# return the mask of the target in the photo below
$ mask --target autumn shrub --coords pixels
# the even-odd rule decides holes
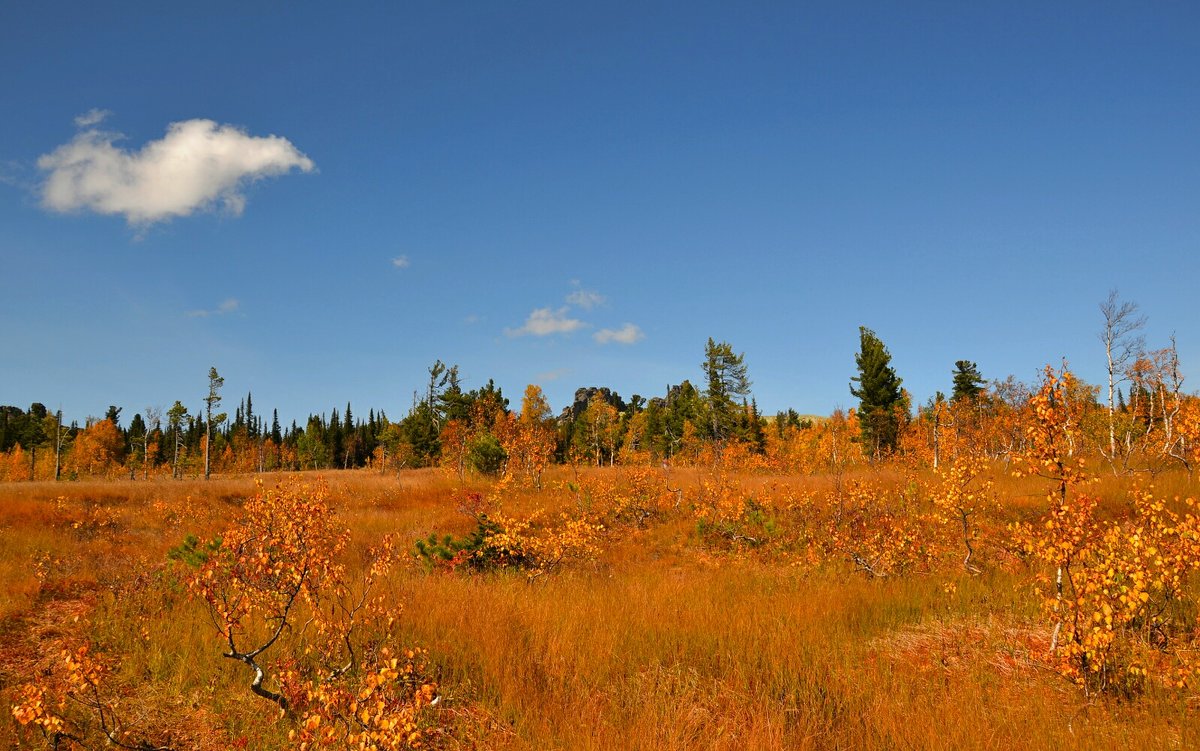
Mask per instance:
[[[506,565],[520,566],[528,571],[531,578],[554,572],[567,564],[593,562],[600,552],[600,539],[605,527],[586,517],[563,512],[553,516],[540,511],[521,519],[511,519],[499,513],[494,517],[501,531],[487,535],[484,547],[485,555],[494,556]]]
[[[521,516],[513,516],[498,510],[510,488],[511,477],[505,477],[486,498],[478,493],[466,493],[459,510],[475,520],[476,528],[462,538],[434,533],[415,543],[415,556],[431,569],[486,571],[504,569],[522,569],[531,579],[555,571],[566,565],[594,560],[599,553],[604,526],[589,510],[577,507],[551,515],[541,509]]]
[[[1097,516],[1097,498],[1078,494],[1067,503],[1054,506],[1038,524],[1017,526],[1015,533],[1031,557],[1055,573],[1041,575],[1037,588],[1042,599],[1044,611],[1054,624],[1050,658],[1060,673],[1089,690],[1130,694],[1143,690],[1148,679],[1181,689],[1189,684],[1197,665],[1194,655],[1200,643],[1196,600],[1189,585],[1200,568],[1200,522],[1192,512],[1195,503],[1191,498],[1183,505],[1189,510],[1181,515],[1147,490],[1134,495],[1132,519],[1104,520]]]
[[[691,504],[698,536],[710,546],[727,547],[760,547],[778,534],[777,510],[770,494],[749,492],[731,471],[721,468],[701,479],[700,486]]]
[[[1194,672],[1194,655],[1200,636],[1196,620],[1197,604],[1189,584],[1200,568],[1200,522],[1192,512],[1195,502],[1190,498],[1178,505],[1187,510],[1180,513],[1147,489],[1134,492],[1116,519],[1104,519],[1098,512],[1100,498],[1082,491],[1093,479],[1072,455],[1076,426],[1071,421],[1066,402],[1068,379],[1047,369],[1043,384],[1031,400],[1036,420],[1026,427],[1028,448],[1017,471],[1049,479],[1048,511],[1036,522],[1014,524],[1013,535],[1027,555],[1045,567],[1037,587],[1045,612],[1054,624],[1049,656],[1058,671],[1087,690],[1132,694],[1143,690],[1148,679],[1179,688],[1186,686]]]
[[[935,470],[936,480],[932,483],[928,493],[934,506],[933,516],[943,527],[948,537],[957,538],[962,547],[963,557],[960,565],[969,572],[978,574],[981,570],[977,558],[977,547],[981,530],[980,516],[986,516],[998,507],[992,482],[986,475],[988,462],[982,457],[965,454],[958,459]]]
[[[189,579],[189,586],[206,604],[223,643],[224,657],[244,663],[253,673],[250,690],[284,710],[298,725],[291,736],[302,748],[320,747],[397,749],[422,747],[437,736],[436,721],[425,711],[436,697],[436,686],[410,654],[404,664],[388,643],[389,630],[398,616],[398,606],[371,590],[392,568],[395,552],[389,538],[368,552],[362,574],[353,577],[341,559],[350,533],[337,522],[323,482],[312,485],[290,482],[273,489],[263,489],[245,504],[241,518],[207,548],[212,551]],[[275,665],[277,689],[269,688],[267,654],[282,638],[296,642],[290,656]]]
[[[669,487],[665,470],[644,465],[629,465],[612,468],[608,473],[579,476],[572,481],[560,484],[558,489],[573,500],[575,508],[592,514],[610,528],[629,526],[644,528],[653,522],[660,521],[679,506],[683,490]]]
[[[929,512],[914,494],[898,491],[890,492],[870,483],[852,481],[844,491],[833,499],[828,538],[831,554],[841,557],[869,578],[885,578],[915,573],[928,573],[936,566],[939,550],[937,527]]]
[[[112,669],[111,658],[99,658],[90,652],[91,646],[85,643],[73,648],[63,648],[54,664],[34,681],[21,686],[11,712],[20,727],[36,730],[51,749],[85,749],[106,746],[142,751],[167,751],[170,747],[163,736],[169,735],[160,728],[147,730],[144,723],[136,722],[137,708],[132,708],[110,689],[106,679]]]

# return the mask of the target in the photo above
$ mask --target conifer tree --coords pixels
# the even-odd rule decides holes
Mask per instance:
[[[207,481],[210,476],[210,453],[214,423],[218,425],[224,422],[228,416],[223,412],[214,416],[213,412],[220,404],[222,398],[219,393],[224,383],[224,378],[219,375],[216,367],[211,367],[209,373],[209,392],[205,400],[206,431],[204,476]]]
[[[955,361],[955,368],[953,372],[953,388],[951,400],[957,402],[963,399],[971,399],[976,397],[982,392],[985,381],[978,370],[976,363],[965,360]]]
[[[708,415],[708,428],[712,439],[720,441],[730,437],[738,423],[739,408],[736,399],[745,400],[751,391],[743,354],[734,354],[731,345],[726,342],[717,343],[710,337],[706,343],[704,369],[707,385],[705,396]]]
[[[858,415],[865,451],[875,458],[896,449],[899,433],[899,412],[903,410],[904,401],[900,386],[902,382],[890,365],[891,356],[886,347],[873,331],[865,327],[860,327],[860,352],[854,356],[859,374],[851,380],[850,393],[860,400]]]

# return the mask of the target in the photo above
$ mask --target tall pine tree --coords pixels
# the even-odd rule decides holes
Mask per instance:
[[[707,409],[709,437],[717,441],[722,441],[730,437],[737,431],[739,414],[744,414],[745,410],[739,409],[738,400],[744,401],[750,395],[750,386],[743,354],[734,354],[731,345],[726,342],[717,343],[709,337],[705,350],[705,361],[702,365],[705,373],[707,387],[704,395]]]
[[[858,412],[864,451],[876,458],[895,450],[898,441],[901,412],[904,408],[904,399],[900,387],[902,381],[891,366],[891,354],[873,331],[865,327],[860,327],[860,352],[854,356],[859,374],[851,380],[850,393],[860,400]]]

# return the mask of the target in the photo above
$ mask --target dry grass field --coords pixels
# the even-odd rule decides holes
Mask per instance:
[[[1052,628],[1033,589],[1041,573],[1005,542],[1008,525],[1044,512],[1045,481],[1015,478],[993,468],[995,506],[978,513],[973,568],[962,567],[951,524],[941,547],[907,568],[873,577],[817,538],[837,488],[868,481],[884,496],[906,498],[911,513],[924,513],[926,475],[898,470],[848,477],[776,477],[747,473],[714,478],[702,470],[648,470],[660,493],[630,511],[626,487],[637,480],[620,468],[551,471],[542,491],[459,480],[430,469],[385,476],[360,470],[324,474],[336,520],[351,532],[341,558],[351,573],[367,567],[366,550],[390,533],[402,560],[375,587],[401,614],[381,635],[400,649],[425,648],[439,700],[422,711],[428,747],[492,749],[996,749],[1196,748],[1200,743],[1196,690],[1149,683],[1134,696],[1086,691],[1057,673],[1047,658]],[[223,645],[205,603],[184,586],[188,567],[166,556],[191,533],[207,540],[233,524],[256,489],[254,476],[200,482],[171,480],[4,484],[0,495],[0,747],[47,748],[53,744],[32,725],[19,726],[12,711],[27,685],[59,672],[63,653],[84,644],[106,667],[101,692],[131,746],[209,749],[292,747],[295,721],[249,690],[248,668],[222,656]],[[544,509],[548,528],[559,511],[605,522],[593,538],[542,568],[481,570],[428,564],[413,554],[415,542],[433,533],[462,536],[476,526],[462,508],[474,501],[511,520]],[[696,509],[721,502],[722,494],[755,499],[754,514],[733,529]],[[269,678],[305,647],[298,627],[263,656]],[[1138,481],[1108,476],[1089,490],[1115,508]],[[1157,476],[1154,490],[1164,497],[1200,495],[1183,472]],[[68,698],[60,711],[81,728],[98,723],[95,710]],[[263,476],[267,488],[286,478]]]

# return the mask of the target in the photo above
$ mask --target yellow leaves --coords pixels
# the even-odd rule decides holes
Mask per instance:
[[[36,680],[17,689],[11,710],[14,719],[20,727],[32,725],[51,737],[67,731],[87,736],[87,721],[75,713],[70,713],[71,708],[83,708],[86,712],[97,711],[109,725],[107,732],[125,737],[132,734],[119,719],[117,702],[104,696],[103,682],[109,670],[96,658],[90,655],[90,646],[85,643],[73,649],[63,648],[59,653],[59,659],[51,668],[39,674]]]
[[[22,726],[35,725],[48,734],[53,734],[61,730],[63,723],[61,718],[49,711],[45,699],[46,689],[42,686],[34,684],[28,684],[23,686],[18,690],[16,700],[12,705],[11,712],[16,722]]]
[[[1063,496],[1062,502],[1052,507],[1041,527],[1026,529],[1030,551],[1057,571],[1063,583],[1058,595],[1047,600],[1045,609],[1061,630],[1055,661],[1060,672],[1084,684],[1104,689],[1132,690],[1149,676],[1174,685],[1192,673],[1192,648],[1187,646],[1195,636],[1191,624],[1184,623],[1175,604],[1190,597],[1183,584],[1189,574],[1200,572],[1200,552],[1188,542],[1196,523],[1191,517],[1180,518],[1146,489],[1133,492],[1133,517],[1127,520],[1103,521],[1097,518],[1095,498]]]
[[[523,519],[510,518],[501,513],[494,513],[490,519],[495,528],[488,532],[475,555],[493,560],[501,565],[516,565],[531,569],[534,575],[549,573],[565,563],[591,561],[600,554],[599,540],[604,528],[585,514],[574,516],[562,511],[554,521],[542,522],[543,513],[536,512]]]
[[[409,649],[402,652],[411,661],[403,664],[384,647],[353,676],[346,675],[334,680],[312,680],[307,683],[306,698],[297,708],[301,721],[291,740],[302,748],[399,750],[421,747],[438,733],[438,718],[430,712],[437,699],[437,684],[424,679],[424,650]]]
[[[312,601],[318,589],[325,585],[337,586],[344,573],[343,567],[336,562],[348,539],[348,531],[335,526],[333,512],[326,502],[327,489],[322,481],[311,485],[293,482],[265,490],[260,483],[258,494],[246,503],[241,518],[223,533],[219,547],[189,582],[190,589],[210,603],[221,620],[221,631],[230,640],[243,630],[249,617],[256,616],[267,622],[275,622],[284,617],[298,595]]]

